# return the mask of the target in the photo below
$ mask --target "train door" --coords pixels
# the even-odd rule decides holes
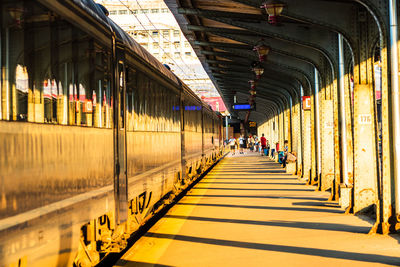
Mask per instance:
[[[121,224],[127,220],[127,163],[126,165],[127,157],[126,132],[126,93],[125,64],[121,61],[118,63],[116,77],[115,103],[114,136],[115,173],[114,182],[115,206],[116,223]]]

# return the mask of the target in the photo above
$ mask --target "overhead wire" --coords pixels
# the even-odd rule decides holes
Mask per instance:
[[[133,14],[136,19],[145,31],[149,31],[144,25],[141,21],[133,11],[130,7],[121,0],[118,1],[123,5],[129,10],[131,14]],[[180,69],[185,76],[189,79],[191,78],[180,66],[160,45],[159,48],[165,53],[163,54],[170,58],[172,62],[174,62],[176,66]],[[150,33],[149,36],[154,42],[157,42],[159,40],[154,39],[152,35]],[[147,16],[146,14],[145,14],[150,23],[152,24],[155,29],[157,29],[151,21]],[[137,0],[136,1],[140,7],[141,9],[141,7]],[[184,62],[183,63],[190,69]]]
[[[189,69],[192,71],[193,71],[193,75],[196,79],[200,79],[196,76],[195,70],[194,72],[185,62],[184,59],[183,59],[181,54],[179,54],[180,59],[181,59],[183,64]],[[158,28],[153,24],[153,23],[149,17],[148,17],[146,13],[144,13],[145,16],[152,26],[156,29]],[[161,35],[161,36],[164,40],[165,40],[170,43],[172,41],[168,39],[162,34]],[[140,9],[143,10],[143,9],[138,0],[135,0]]]

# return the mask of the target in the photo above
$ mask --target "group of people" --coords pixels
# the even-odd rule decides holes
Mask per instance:
[[[236,151],[237,148],[239,148],[239,152],[240,154],[244,154],[244,149],[248,148],[251,151],[258,151],[260,146],[259,147],[260,142],[258,137],[255,135],[251,135],[247,137],[243,135],[242,135],[236,140],[232,135],[228,141],[232,155],[234,155]]]
[[[283,167],[286,167],[286,164],[288,156],[288,142],[286,139],[284,142],[284,146],[283,151],[279,151],[279,145],[278,141],[275,145],[275,148],[271,148],[269,141],[265,137],[263,133],[260,139],[255,135],[251,135],[246,138],[243,134],[236,140],[232,135],[227,142],[230,148],[231,154],[235,155],[237,148],[239,148],[239,154],[245,154],[244,149],[248,148],[252,152],[258,152],[262,156],[269,156],[274,157],[275,151],[278,153],[278,157],[279,163],[281,163]]]

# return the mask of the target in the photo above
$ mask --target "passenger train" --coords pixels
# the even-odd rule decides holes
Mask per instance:
[[[0,4],[2,14],[0,46],[0,225],[0,266],[94,266],[108,254],[122,251],[127,246],[127,238],[134,233],[166,203],[189,185],[222,156],[221,117],[214,112],[169,70],[153,57],[110,19],[105,8],[89,0],[3,0]]]

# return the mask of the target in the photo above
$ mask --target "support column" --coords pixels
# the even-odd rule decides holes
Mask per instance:
[[[354,175],[353,198],[352,209],[348,210],[356,213],[362,211],[378,203],[377,180],[377,166],[375,128],[374,118],[375,108],[372,81],[373,72],[372,67],[372,60],[369,54],[368,38],[369,26],[368,19],[372,20],[372,18],[368,17],[359,23],[359,34],[358,38],[359,42],[358,53],[356,53],[356,60],[354,68]]]
[[[302,165],[301,144],[301,133],[300,129],[301,129],[300,107],[300,103],[298,102],[293,106],[292,119],[292,151],[295,152],[297,158],[296,165],[296,173],[301,176],[302,170]]]
[[[334,177],[335,160],[334,145],[334,128],[333,115],[334,109],[332,100],[322,100],[321,103],[322,124],[321,135],[321,171],[320,186],[320,190],[324,191],[332,188]]]
[[[312,178],[312,176],[310,176],[311,172],[312,160],[312,148],[311,150],[312,145],[311,138],[312,134],[311,117],[311,110],[304,110],[303,113],[303,123],[302,127],[303,135],[303,169],[304,167],[303,173],[303,177],[309,180],[309,182]]]
[[[229,140],[230,139],[229,135],[228,122],[228,116],[226,116],[225,119],[225,126],[226,130],[225,128],[226,135],[224,136],[226,136],[226,140]]]
[[[343,36],[340,34],[338,34],[338,39],[339,61],[339,80],[338,84],[339,90],[339,95],[340,99],[339,104],[340,110],[339,108],[340,114],[340,132],[341,140],[340,138],[341,156],[341,170],[342,182],[345,187],[347,187],[350,185],[348,173],[348,168],[347,163],[348,165],[347,146],[347,133],[346,129],[347,123],[346,124],[345,88],[344,60],[343,40]]]
[[[298,101],[297,107],[298,117],[298,126],[297,131],[298,135],[297,158],[298,177],[303,177],[304,173],[304,151],[303,132],[303,128],[304,124],[303,117],[303,109],[302,105],[303,89],[302,85],[300,85],[300,97]]]
[[[398,50],[398,36],[397,13],[397,0],[389,0],[390,29],[390,43],[391,65],[391,87],[392,109],[391,116],[392,114],[393,140],[393,168],[395,200],[395,214],[398,222],[400,215],[400,118],[399,79],[398,75],[399,71]]]
[[[279,115],[279,122],[278,120],[279,128],[278,126],[279,134],[278,140],[279,144],[279,150],[282,150],[283,143],[285,136],[284,121],[285,113],[286,113],[283,109]]]
[[[320,119],[320,106],[319,93],[320,89],[319,82],[319,74],[317,69],[315,68],[314,72],[315,74],[314,80],[315,84],[314,89],[315,115],[315,140],[316,162],[316,175],[317,181],[320,180],[321,174],[321,133],[320,124],[321,126]]]
[[[316,142],[316,114],[315,95],[313,94],[312,93],[310,97],[311,101],[310,120],[310,142],[311,146],[310,147],[311,151],[310,164],[310,174],[309,184],[312,185],[318,183],[317,168],[317,154],[316,147],[317,149]]]

